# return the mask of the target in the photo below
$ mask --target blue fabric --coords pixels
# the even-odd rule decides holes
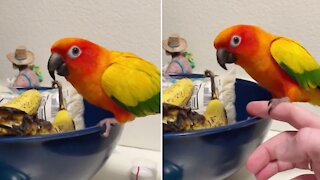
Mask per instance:
[[[26,77],[27,81],[28,80],[30,88],[31,87],[33,87],[32,78],[26,73],[22,73],[23,76]]]
[[[186,73],[186,71],[183,64],[178,61],[173,61],[179,65],[182,71],[182,73]]]

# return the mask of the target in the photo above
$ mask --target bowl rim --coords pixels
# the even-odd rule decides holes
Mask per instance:
[[[190,137],[207,135],[211,134],[215,134],[224,133],[229,131],[238,129],[246,127],[263,121],[267,121],[271,119],[270,118],[250,117],[249,116],[246,120],[238,121],[236,123],[223,126],[210,128],[206,129],[196,130],[190,131],[170,132],[163,133],[163,139],[168,139],[180,137]]]
[[[54,140],[63,139],[77,137],[85,135],[90,134],[101,132],[102,133],[105,129],[105,127],[104,126],[96,125],[95,126],[87,127],[83,129],[67,132],[58,133],[41,135],[21,136],[6,136],[0,137],[0,143],[7,142],[18,142],[37,141],[37,140],[42,141]]]

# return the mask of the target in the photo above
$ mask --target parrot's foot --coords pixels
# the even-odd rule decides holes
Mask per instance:
[[[112,126],[116,125],[117,124],[118,124],[117,120],[113,118],[108,118],[101,120],[99,123],[100,126],[104,126],[105,124],[106,128],[106,129],[104,133],[103,132],[103,136],[108,137]]]
[[[269,107],[268,112],[269,116],[271,112],[277,105],[278,105],[284,102],[290,102],[289,98],[288,97],[284,97],[282,98],[275,98],[271,99],[268,103],[268,109]]]

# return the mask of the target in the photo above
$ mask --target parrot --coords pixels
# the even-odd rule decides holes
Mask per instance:
[[[216,50],[216,55],[218,63],[221,67],[227,70],[226,64],[230,64],[233,63],[241,67],[259,84],[266,89],[272,94],[272,98],[269,102],[269,114],[274,107],[283,102],[305,102],[320,106],[320,66],[308,51],[299,42],[287,37],[275,35],[264,30],[258,26],[250,25],[244,25],[240,24],[226,28],[217,35],[213,41],[213,45]]]
[[[100,121],[99,125],[106,125],[106,129],[104,135],[108,136],[112,125],[117,124],[123,124],[133,120],[137,117],[142,117],[159,113],[160,111],[160,71],[156,66],[148,61],[143,59],[132,53],[116,51],[107,49],[102,46],[81,38],[67,37],[59,40],[54,43],[51,48],[51,54],[47,65],[48,71],[53,80],[55,80],[55,73],[66,78],[85,100],[92,104],[110,112],[114,115],[114,118],[107,118]]]

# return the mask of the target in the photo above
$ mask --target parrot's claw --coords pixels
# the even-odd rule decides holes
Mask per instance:
[[[275,98],[271,99],[268,103],[268,113],[270,116],[271,111],[278,105],[284,102],[290,102],[289,98],[288,97],[285,97],[281,98]]]
[[[106,128],[106,129],[104,133],[103,132],[103,136],[108,137],[112,126],[116,125],[117,124],[118,124],[117,120],[113,118],[108,118],[101,120],[99,123],[100,126],[104,126],[105,124]]]

